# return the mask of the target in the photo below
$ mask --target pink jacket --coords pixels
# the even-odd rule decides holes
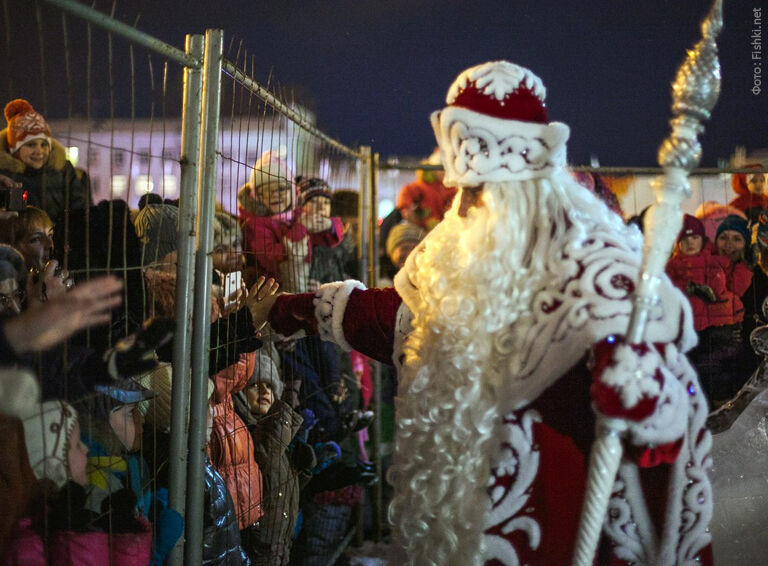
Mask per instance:
[[[334,247],[340,243],[343,238],[344,232],[343,224],[338,217],[331,217],[332,225],[330,230],[314,233],[308,232],[305,226],[294,219],[290,221],[281,220],[276,216],[257,216],[241,207],[238,212],[246,250],[254,259],[256,263],[263,270],[262,274],[280,281],[280,275],[279,264],[289,258],[283,244],[284,236],[296,243],[309,234],[308,250],[303,262],[311,264],[312,252],[312,246]]]
[[[45,544],[42,537],[33,527],[33,520],[28,517],[20,520],[7,543],[7,547],[2,559],[2,565],[7,566],[146,566],[150,563],[152,536],[150,524],[141,518],[144,530],[138,533],[111,534],[103,532],[87,532],[55,531],[48,536]]]

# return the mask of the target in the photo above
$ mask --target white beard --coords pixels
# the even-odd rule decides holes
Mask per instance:
[[[413,314],[413,331],[407,338],[396,406],[398,425],[395,462],[389,474],[396,491],[390,514],[412,564],[463,565],[481,564],[483,551],[482,524],[489,502],[487,491],[492,453],[498,449],[494,432],[505,411],[529,403],[531,382],[516,380],[523,352],[520,346],[532,324],[532,305],[536,292],[554,276],[547,268],[566,245],[564,236],[568,231],[568,245],[580,246],[595,218],[624,231],[620,218],[608,211],[607,207],[563,172],[555,178],[484,185],[483,207],[471,209],[467,218],[458,217],[459,195],[443,221],[416,250],[408,278],[417,291],[407,303]]]

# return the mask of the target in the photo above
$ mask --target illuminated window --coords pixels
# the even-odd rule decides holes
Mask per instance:
[[[136,178],[134,188],[136,193],[142,195],[148,193],[153,192],[154,188],[154,183],[152,177],[149,175],[138,175]]]
[[[121,196],[125,195],[127,189],[128,183],[126,175],[113,175],[111,183],[111,191],[114,196]]]
[[[164,196],[168,197],[177,195],[178,191],[178,186],[177,179],[175,175],[163,175],[163,181],[162,192]]]
[[[66,157],[71,164],[76,167],[78,162],[79,154],[79,148],[75,146],[70,146],[65,149]]]

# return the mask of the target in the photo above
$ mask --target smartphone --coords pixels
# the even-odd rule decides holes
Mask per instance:
[[[20,211],[25,209],[28,194],[26,190],[22,188],[0,188],[0,209],[11,211]]]
[[[224,296],[225,306],[228,306],[234,302],[229,298],[240,289],[242,281],[242,271],[235,271],[226,274],[224,281]]]

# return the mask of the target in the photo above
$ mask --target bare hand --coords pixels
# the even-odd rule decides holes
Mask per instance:
[[[14,189],[18,189],[22,188],[22,183],[16,181],[9,177],[5,175],[0,175],[0,187],[5,188]]]
[[[251,313],[253,319],[254,329],[257,332],[263,328],[267,322],[269,313],[278,295],[276,293],[280,285],[272,278],[268,280],[262,275],[251,289],[246,300],[247,305]]]
[[[69,293],[62,293],[35,307],[31,308],[5,323],[4,328],[6,338],[14,350],[19,354],[27,352],[41,352],[67,339],[78,331],[88,327],[108,324],[111,320],[111,311],[122,303],[122,295],[123,281],[114,276],[105,276],[88,281],[79,285]]]
[[[33,308],[37,306],[41,303],[56,297],[65,293],[72,288],[74,281],[70,278],[67,270],[62,270],[58,274],[56,271],[59,265],[57,260],[50,260],[46,265],[42,272],[40,272],[37,283],[33,282],[31,277],[28,281],[27,295],[29,298],[29,307]]]

